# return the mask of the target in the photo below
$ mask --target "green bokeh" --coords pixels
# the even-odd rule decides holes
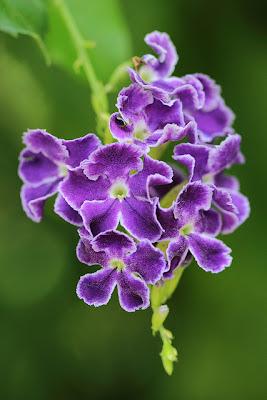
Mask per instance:
[[[76,230],[52,214],[52,202],[47,205],[45,221],[37,225],[27,219],[21,209],[19,197],[20,182],[17,176],[17,156],[21,147],[21,133],[29,128],[42,127],[62,137],[71,138],[94,130],[94,117],[89,105],[89,92],[83,81],[56,67],[47,68],[39,51],[30,38],[15,39],[0,34],[0,143],[1,147],[0,168],[1,189],[0,204],[1,237],[0,254],[0,312],[1,318],[0,341],[0,398],[6,400],[36,400],[117,399],[246,400],[267,398],[267,309],[266,209],[266,160],[267,142],[266,125],[267,95],[267,35],[264,2],[239,0],[217,3],[210,0],[197,1],[189,0],[142,1],[120,0],[120,8],[131,34],[134,54],[139,55],[148,50],[143,43],[144,34],[154,29],[169,31],[181,57],[175,73],[181,75],[191,72],[205,72],[215,78],[223,87],[223,95],[236,114],[235,129],[242,134],[246,165],[235,169],[243,191],[251,199],[252,211],[250,220],[231,236],[225,238],[226,243],[232,247],[234,259],[233,266],[217,277],[206,273],[193,265],[186,271],[178,288],[169,305],[171,310],[167,325],[174,331],[180,359],[172,377],[167,377],[162,368],[159,356],[161,342],[150,335],[150,310],[129,315],[119,308],[116,296],[107,307],[97,309],[89,308],[76,298],[75,288],[78,277],[86,272],[86,267],[75,260],[75,248],[77,237]],[[94,29],[100,29],[103,39],[110,40],[109,26],[94,21]],[[100,71],[106,71],[102,64],[95,68]]]

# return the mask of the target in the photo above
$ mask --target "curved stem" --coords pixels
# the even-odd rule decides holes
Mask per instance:
[[[109,114],[108,109],[108,101],[104,86],[102,82],[98,80],[88,54],[87,49],[88,41],[85,40],[79,30],[71,14],[64,1],[65,0],[54,0],[54,3],[58,10],[72,39],[75,48],[77,53],[77,64],[82,67],[86,78],[92,91],[92,104],[97,117],[97,128],[105,143],[108,143],[112,141],[112,137],[109,130],[108,123],[108,118]]]

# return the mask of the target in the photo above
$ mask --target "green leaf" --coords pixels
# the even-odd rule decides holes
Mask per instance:
[[[89,47],[90,58],[99,78],[107,80],[110,75],[117,65],[130,58],[131,52],[130,35],[122,15],[119,4],[117,0],[105,0],[88,2],[87,0],[64,0],[72,17],[82,36],[85,40],[85,46]],[[49,31],[46,40],[46,44],[49,50],[53,62],[73,71],[73,65],[77,65],[77,55],[71,38],[60,13],[60,8],[56,0],[49,0]],[[93,43],[95,43],[95,48],[91,48]]]
[[[0,0],[0,30],[17,38],[19,34],[31,36],[36,42],[43,54],[47,63],[51,61],[44,42],[44,38],[47,28],[48,19],[46,1],[44,0]]]

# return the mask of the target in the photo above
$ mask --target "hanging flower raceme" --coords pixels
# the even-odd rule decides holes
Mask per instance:
[[[151,304],[153,310],[152,327],[154,333],[159,332],[163,341],[162,360],[166,371],[170,373],[177,354],[171,343],[173,335],[162,326],[169,311],[165,303],[175,289],[182,272],[190,263],[193,258],[204,271],[219,273],[231,264],[230,248],[216,236],[232,232],[249,217],[249,201],[240,191],[238,180],[225,172],[234,165],[245,163],[240,149],[241,137],[233,130],[233,112],[225,105],[219,86],[205,74],[192,74],[181,77],[172,76],[178,59],[175,47],[167,34],[155,31],[147,35],[145,41],[157,54],[134,58],[135,69],[128,69],[131,83],[119,92],[116,105],[117,111],[110,116],[108,134],[113,137],[114,143],[100,142],[96,135],[90,134],[71,140],[59,139],[40,129],[28,131],[24,136],[25,149],[20,153],[19,174],[23,182],[21,196],[23,208],[29,218],[38,223],[42,218],[46,199],[56,194],[54,210],[61,218],[78,227],[79,240],[77,248],[77,257],[83,264],[100,267],[97,272],[89,272],[80,278],[77,288],[77,296],[90,306],[100,306],[108,303],[116,286],[121,307],[130,312],[146,308]],[[172,153],[173,162],[169,164],[159,158],[167,145]]]

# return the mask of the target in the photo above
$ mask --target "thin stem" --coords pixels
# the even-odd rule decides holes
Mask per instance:
[[[92,91],[92,104],[97,117],[97,127],[100,131],[101,136],[104,138],[104,142],[107,143],[113,141],[107,123],[109,114],[108,109],[108,101],[104,86],[101,81],[98,80],[87,52],[88,42],[83,37],[78,28],[71,14],[64,1],[65,0],[54,0],[54,3],[58,10],[72,39],[75,48],[77,53],[77,64],[82,67],[86,78]]]

